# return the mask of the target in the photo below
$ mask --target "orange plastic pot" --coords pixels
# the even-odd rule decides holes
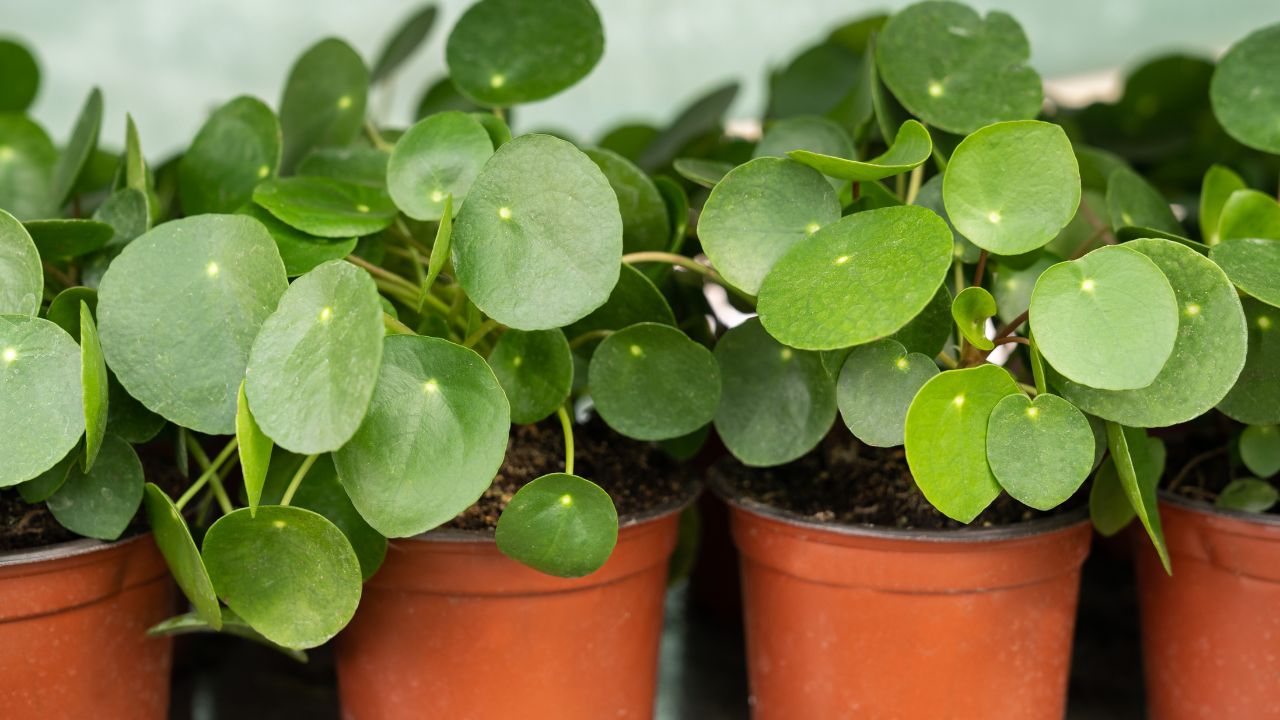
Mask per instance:
[[[1063,718],[1081,569],[1093,531],[1081,512],[1006,528],[956,531],[911,531],[817,524],[744,499],[731,498],[733,537],[740,551],[752,712],[758,720],[869,718],[925,719],[1010,718]]]
[[[595,574],[570,580],[541,574],[500,554],[490,534],[435,531],[417,538],[392,542],[382,569],[367,583],[355,618],[338,638],[337,655],[340,694],[344,718],[360,720],[414,718],[589,720],[652,717],[668,563],[677,539],[678,509],[623,525],[611,558]]]
[[[145,630],[172,614],[175,596],[166,563],[149,534],[110,544],[92,540],[79,540],[48,547],[0,554],[0,715],[9,720],[47,720],[53,718],[164,719],[168,712],[172,641],[168,638],[148,638]]]
[[[1166,575],[1144,534],[1135,533],[1136,551],[1149,717],[1155,720],[1226,718],[1245,720],[1280,718],[1280,517],[1222,511],[1169,495],[1161,495],[1161,516],[1173,568],[1172,576]]]

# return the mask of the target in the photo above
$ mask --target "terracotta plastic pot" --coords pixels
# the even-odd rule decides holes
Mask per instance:
[[[338,639],[337,654],[340,693],[344,717],[358,720],[412,718],[560,720],[647,719],[652,717],[668,563],[677,539],[678,508],[622,526],[613,555],[600,570],[584,578],[566,579],[541,574],[500,554],[490,534],[433,531],[421,537],[392,542],[384,566],[366,585],[357,615]]]
[[[733,536],[741,553],[751,704],[757,720],[865,718],[930,719],[1063,718],[1081,568],[1089,548],[1092,529],[1081,512],[1005,528],[955,531],[915,531],[868,529],[811,522],[747,500],[731,497]]]
[[[149,534],[110,544],[92,540],[80,540],[32,550],[0,553],[0,715],[9,720],[48,720],[53,718],[164,719],[168,713],[172,640],[146,637],[146,629],[173,614],[175,592],[164,560]]]
[[[1237,720],[1280,718],[1280,517],[1223,511],[1169,495],[1161,495],[1161,516],[1174,574],[1166,575],[1144,534],[1135,533],[1149,717],[1155,720],[1230,718]]]

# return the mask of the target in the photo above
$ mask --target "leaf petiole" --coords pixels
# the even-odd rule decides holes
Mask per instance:
[[[565,453],[565,474],[574,475],[574,443],[572,425],[571,420],[565,407],[562,404],[557,410],[557,415],[560,421],[564,437]]]

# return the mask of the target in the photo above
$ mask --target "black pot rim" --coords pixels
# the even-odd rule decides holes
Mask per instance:
[[[0,552],[0,568],[24,565],[56,560],[99,552],[137,541],[152,534],[149,530],[115,541],[104,541],[91,538],[81,538],[43,546]]]
[[[1205,515],[1216,516],[1269,527],[1280,527],[1280,514],[1251,512],[1220,508],[1208,502],[1194,500],[1163,489],[1158,492],[1159,501],[1181,509]]]

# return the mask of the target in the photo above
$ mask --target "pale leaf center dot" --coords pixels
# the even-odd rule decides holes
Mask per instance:
[[[512,215],[510,208],[506,207],[500,207],[498,211],[499,217],[503,220],[509,220]]]
[[[512,359],[512,365],[517,368],[522,365],[523,359],[521,356],[517,356]]]
[[[430,379],[423,383],[424,392],[431,394],[437,393],[438,389],[438,381],[435,379]]]
[[[493,88],[501,88],[505,83],[505,75],[501,74],[493,74],[490,79],[490,86]]]
[[[837,265],[841,265],[845,264],[850,260],[850,256],[846,255],[843,255],[836,258],[834,262]]]
[[[337,104],[340,109],[346,109],[350,107],[352,103],[352,100],[350,96],[344,95],[339,98]]]
[[[1002,217],[1000,213],[996,211],[993,211],[987,214],[987,217],[990,223],[996,224],[1001,223]]]
[[[6,348],[3,352],[2,356],[5,363],[11,363],[15,361],[17,357],[17,353],[16,349],[12,348]]]
[[[322,322],[326,322],[330,319],[332,315],[332,311],[330,307],[324,307],[320,313],[320,319]]]
[[[14,150],[8,146],[0,146],[0,160],[8,161],[13,158],[14,154]]]
[[[896,360],[895,364],[897,368],[901,370],[905,370],[909,368],[909,361],[904,357]]]
[[[1028,407],[1026,411],[1027,418],[1035,419],[1038,415],[1038,408],[1034,407]]]
[[[206,266],[205,270],[207,275],[210,277],[214,277],[218,275],[220,271],[219,265],[215,262],[209,262]]]
[[[287,526],[285,520],[276,520],[271,524],[278,529],[282,529]]]
[[[433,202],[439,202],[443,201],[444,195],[440,190],[437,190],[432,193],[430,197]]]
[[[807,234],[812,234],[818,231],[821,227],[818,223],[814,222],[808,224],[805,229]]]
[[[573,497],[569,494],[563,494],[559,499],[559,503],[563,506],[567,507],[572,506],[573,502]]]
[[[793,354],[791,348],[783,348],[780,352],[780,356],[782,361],[788,361],[791,359]]]
[[[1186,306],[1185,310],[1186,314],[1190,316],[1194,316],[1198,315],[1201,311],[1201,307],[1197,304],[1191,303]]]
[[[257,173],[259,178],[264,178],[269,175],[270,171],[269,167],[266,165],[264,165],[259,168]]]
[[[638,345],[633,344],[629,347],[629,351],[632,356],[636,357],[640,357],[643,353],[642,348]]]
[[[1093,292],[1095,288],[1095,281],[1091,279],[1086,279],[1081,282],[1081,289],[1086,292]]]
[[[928,94],[932,97],[939,97],[943,95],[944,91],[942,84],[936,81],[930,81],[927,88]]]
[[[370,210],[369,206],[362,204],[357,204],[356,209],[361,213],[368,213]]]
[[[955,396],[952,402],[955,406],[959,407],[964,405],[965,400],[965,396],[962,394]]]
[[[1272,326],[1272,322],[1270,317],[1265,315],[1259,317],[1257,321],[1257,325],[1259,329],[1263,330],[1267,330]]]

